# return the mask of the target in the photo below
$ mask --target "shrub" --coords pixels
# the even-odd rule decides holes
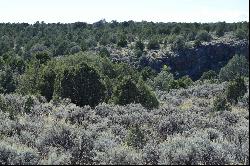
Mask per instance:
[[[248,38],[248,34],[242,29],[238,28],[235,33],[235,36],[240,39],[247,39]]]
[[[153,143],[148,143],[144,146],[143,151],[143,158],[146,165],[156,165],[158,164],[159,156],[159,150],[157,146],[157,144]]]
[[[132,77],[125,77],[114,89],[112,99],[115,104],[124,105],[132,103],[141,103],[141,105],[148,109],[150,109],[155,108],[159,106],[159,103],[155,95],[145,83],[140,79],[137,84],[130,78]]]
[[[0,69],[0,93],[11,93],[15,91],[16,89],[17,84],[16,80],[15,75],[11,69],[9,68],[7,68],[2,71]]]
[[[121,36],[118,42],[117,41],[117,46],[122,47],[126,47],[127,45],[127,41],[125,36]]]
[[[107,152],[97,155],[97,160],[101,162],[98,163],[101,165],[142,165],[142,157],[140,153],[138,153],[132,149],[121,145],[118,146],[108,150]]]
[[[70,165],[71,163],[70,159],[72,158],[71,154],[69,152],[63,153],[65,152],[58,152],[57,148],[52,148],[54,147],[50,148],[50,150],[48,154],[48,157],[44,158],[45,159],[40,160],[39,165]]]
[[[181,87],[182,88],[186,88],[192,85],[193,83],[192,79],[188,76],[184,76],[179,79],[177,81],[178,88]]]
[[[28,96],[25,102],[24,106],[24,110],[26,113],[30,113],[31,109],[31,107],[32,107],[34,103],[34,98],[33,100],[32,96]]]
[[[225,33],[223,29],[220,28],[216,30],[216,34],[219,38],[220,37],[224,36]]]
[[[106,49],[108,48],[102,47],[99,53],[101,57],[110,57],[110,54],[108,50]]]
[[[247,88],[244,82],[244,79],[243,78],[239,78],[235,80],[230,82],[225,92],[226,97],[228,101],[232,104],[234,104],[238,103],[239,98],[243,97],[246,92],[247,92]]]
[[[72,150],[72,148],[76,146],[76,144],[75,140],[77,137],[76,133],[75,133],[71,127],[66,124],[51,124],[50,124],[48,129],[48,127],[41,133],[37,139],[37,143],[38,149],[44,153],[48,153],[46,151],[49,149],[45,148],[43,147],[52,147],[59,148],[63,150]]]
[[[105,96],[105,87],[101,80],[100,76],[96,70],[92,67],[91,67],[84,63],[81,63],[81,64],[74,67],[71,66],[67,68],[63,68],[61,72],[58,76],[56,81],[56,91],[57,95],[63,98],[70,98],[72,102],[79,106],[90,105],[91,107],[95,106],[99,103],[104,100]]]
[[[208,71],[203,73],[200,79],[200,80],[204,81],[205,80],[210,80],[218,78],[217,77],[217,73],[215,71],[211,70]]]
[[[144,67],[141,72],[141,76],[143,80],[143,81],[147,81],[147,79],[153,79],[157,74],[155,70],[149,67]]]
[[[212,142],[207,139],[203,139],[199,137],[187,137],[189,138],[182,137],[178,137],[178,136],[173,139],[169,140],[168,140],[160,144],[160,148],[161,156],[160,154],[159,164],[168,165],[203,165],[201,164],[208,165],[222,165],[229,164],[229,161],[230,162],[228,153],[218,144]]]
[[[216,35],[219,37],[224,36],[224,34],[226,30],[226,23],[224,22],[220,22],[217,24],[216,31]]]
[[[220,70],[219,76],[220,80],[224,81],[228,81],[241,77],[249,77],[249,63],[246,58],[242,55],[235,55],[228,63],[227,65]]]
[[[133,81],[132,81],[131,77],[126,77],[114,88],[113,97],[112,97],[115,104],[124,105],[132,103],[138,103],[139,101],[139,91],[137,87],[135,82]]]
[[[142,106],[148,109],[158,108],[159,104],[159,103],[155,95],[149,87],[150,86],[148,86],[140,79],[137,86],[138,86],[139,92],[139,104],[140,102]]]
[[[134,51],[135,56],[138,58],[140,58],[143,54],[143,52],[141,50],[137,49]]]
[[[171,89],[171,85],[174,80],[173,74],[170,73],[170,68],[165,65],[160,73],[155,77],[153,83],[154,81],[153,86],[157,89],[167,91],[169,91]]]
[[[201,41],[198,39],[194,41],[194,47],[198,47],[201,46]]]
[[[76,45],[70,48],[70,54],[74,54],[80,52],[81,51],[81,47],[77,45]]]
[[[75,147],[71,150],[72,153],[71,164],[75,165],[75,164],[79,165],[83,165],[85,164],[89,165],[93,165],[94,160],[94,156],[95,154],[93,151],[94,145],[94,141],[90,133],[85,130],[80,130],[77,136],[77,143]]]
[[[213,103],[213,110],[216,111],[226,111],[224,110],[230,111],[231,109],[231,108],[227,101],[226,96],[222,95],[218,95],[218,97],[217,95]]]
[[[41,79],[41,73],[39,72],[41,68],[39,67],[41,67],[39,63],[40,62],[35,61],[31,61],[27,66],[27,67],[24,74],[20,76],[19,80],[18,81],[17,92],[25,95],[28,94],[39,94],[40,92],[39,85],[40,87]]]
[[[156,50],[160,49],[159,41],[155,39],[151,39],[147,45],[147,48],[151,50]]]
[[[199,31],[196,37],[196,40],[204,41],[209,42],[211,40],[211,36],[207,31],[203,30],[201,31]]]
[[[36,60],[39,60],[37,61],[41,64],[44,64],[48,62],[51,58],[49,54],[49,52],[44,51],[42,52],[38,52],[34,53],[34,56]]]
[[[145,47],[142,41],[140,40],[136,42],[135,45],[135,49],[137,49],[143,51]]]
[[[143,132],[141,130],[137,124],[136,126],[131,128],[128,133],[126,140],[127,145],[132,146],[132,147],[142,149],[145,144],[145,140]]]
[[[171,44],[171,49],[175,51],[181,51],[186,48],[185,40],[183,36],[177,36],[175,40],[174,39],[172,46]]]
[[[34,149],[25,147],[21,147],[16,145],[12,146],[10,145],[6,142],[0,142],[0,165],[37,165],[40,158],[38,154]]]
[[[42,79],[40,83],[40,87],[39,87],[41,95],[43,96],[48,100],[46,101],[50,101],[53,97],[54,89],[55,80],[56,76],[56,73],[52,67],[51,69],[51,64],[50,64],[47,66],[41,71]]]

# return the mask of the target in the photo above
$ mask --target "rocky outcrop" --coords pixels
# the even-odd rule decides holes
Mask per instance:
[[[204,43],[198,47],[185,49],[180,52],[170,52],[166,54],[156,58],[149,56],[145,55],[139,58],[138,62],[138,66],[144,67],[149,66],[159,72],[164,64],[168,65],[171,69],[171,71],[177,78],[185,75],[189,75],[193,80],[199,79],[203,72],[211,70],[219,71],[222,67],[226,65],[231,58],[236,54],[243,54],[249,60],[249,40],[239,40],[237,41],[233,40],[228,41],[215,41]]]

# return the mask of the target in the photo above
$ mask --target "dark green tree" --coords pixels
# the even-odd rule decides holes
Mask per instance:
[[[140,40],[138,41],[137,41],[135,45],[135,49],[143,51],[145,47],[142,41]]]
[[[216,72],[212,70],[210,70],[208,71],[203,73],[200,79],[200,80],[204,81],[202,80],[209,80],[216,79],[218,76]]]
[[[246,92],[247,92],[247,88],[246,86],[243,78],[238,78],[234,80],[229,83],[228,87],[227,87],[225,92],[226,98],[231,104],[237,104],[239,99],[239,98],[243,97]]]
[[[231,109],[230,105],[228,103],[225,95],[223,94],[221,94],[217,96],[216,97],[213,102],[213,111],[226,111],[224,110],[230,111]]]
[[[0,69],[0,93],[11,93],[15,91],[16,89],[17,84],[16,77],[12,70],[8,67],[5,68],[5,69],[1,71]]]
[[[235,55],[228,63],[227,65],[220,70],[219,76],[220,80],[224,81],[228,81],[233,80],[240,77],[249,77],[249,63],[246,58],[242,55]]]
[[[105,91],[106,89],[101,79],[99,74],[96,70],[95,68],[91,67],[85,63],[81,63],[81,64],[74,66],[69,66],[65,68],[63,68],[60,74],[58,74],[56,82],[56,91],[57,95],[63,98],[67,98],[71,99],[72,102],[80,106],[89,105],[93,107],[97,105],[105,99]]]
[[[44,64],[48,62],[51,58],[48,52],[44,51],[40,52],[36,52],[34,55],[34,57],[38,60],[40,64]]]
[[[140,102],[142,106],[148,109],[158,108],[159,104],[159,103],[155,95],[150,87],[146,85],[142,79],[139,79],[137,86],[138,86],[139,92],[139,104]]]
[[[117,46],[122,47],[126,47],[127,45],[127,41],[125,35],[121,35],[121,36],[118,41]]]
[[[179,79],[177,81],[178,88],[186,88],[192,85],[193,84],[193,80],[188,76],[184,76]]]
[[[113,100],[115,104],[124,105],[132,103],[139,103],[139,100],[140,94],[135,82],[130,78],[132,77],[125,77],[115,88],[113,94]]]
[[[211,36],[207,31],[203,30],[201,31],[199,31],[196,37],[196,40],[204,41],[209,42],[211,40]]]
[[[162,71],[154,78],[153,82],[153,86],[156,90],[157,89],[165,91],[169,91],[172,87],[172,82],[174,81],[174,77],[172,73],[170,72],[170,68],[168,66],[164,65]]]
[[[143,80],[143,81],[147,81],[147,79],[152,79],[157,76],[157,72],[156,71],[149,67],[144,67],[141,71],[141,76]]]
[[[173,42],[171,46],[171,49],[175,51],[181,51],[186,48],[185,40],[183,36],[179,35],[181,36],[177,36],[175,40]]]
[[[152,50],[156,50],[160,49],[160,45],[158,40],[156,39],[152,39],[148,42],[147,47],[148,49]]]
[[[102,47],[99,52],[100,56],[103,57],[110,57],[110,54],[106,47]]]
[[[219,37],[224,36],[224,34],[226,31],[226,23],[224,22],[220,22],[217,24],[216,31],[216,35]]]
[[[52,67],[50,66],[46,66],[43,70],[41,76],[42,78],[40,83],[40,87],[39,87],[41,95],[43,96],[49,101],[53,98],[54,88],[55,81],[56,77],[56,73]]]
[[[149,87],[144,83],[142,79],[139,79],[138,83],[136,84],[137,83],[130,78],[132,77],[125,77],[115,88],[114,90],[112,99],[115,104],[124,105],[132,103],[139,103],[144,107],[148,109],[157,108],[159,105],[159,103],[155,95]]]

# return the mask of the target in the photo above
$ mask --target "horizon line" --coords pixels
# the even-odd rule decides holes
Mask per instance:
[[[168,21],[170,22],[156,21],[143,20],[139,21],[131,20],[126,20],[120,21],[116,20],[106,21],[106,19],[101,19],[93,22],[81,21],[67,22],[47,22],[42,20],[38,20],[32,23],[30,22],[19,21],[17,22],[0,22],[0,24],[26,24],[33,25],[37,23],[54,24],[67,24],[82,23],[93,24],[98,22],[103,21],[106,23],[112,23],[114,21],[118,22],[116,23],[131,22],[140,23],[144,22],[151,23],[197,23],[202,24],[219,23],[223,22],[226,23],[241,23],[248,22],[249,24],[249,20],[241,20],[232,22],[222,21],[205,22],[199,22],[195,21],[191,22],[182,22]]]

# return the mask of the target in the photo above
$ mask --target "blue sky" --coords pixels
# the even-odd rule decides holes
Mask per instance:
[[[65,23],[78,21],[92,23],[104,19],[108,21],[114,20],[121,21],[126,21],[130,20],[139,21],[146,20],[144,21],[165,22],[213,22],[224,21],[228,22],[249,21],[249,0],[0,0],[0,22],[24,22],[33,23],[37,21],[54,22],[63,22]]]

